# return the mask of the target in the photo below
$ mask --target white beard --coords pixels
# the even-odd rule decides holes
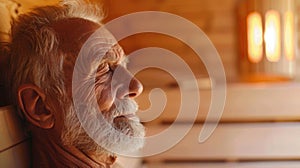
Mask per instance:
[[[138,118],[134,118],[134,120],[129,119],[125,117],[116,117],[118,116],[135,113],[137,111],[138,107],[135,101],[128,99],[129,100],[116,101],[114,106],[109,112],[101,113],[95,108],[92,106],[86,106],[76,114],[73,104],[69,106],[65,113],[65,120],[64,124],[65,126],[62,132],[61,138],[64,145],[70,145],[76,147],[84,152],[92,152],[96,154],[101,154],[105,153],[112,154],[122,154],[135,151],[143,147],[144,145],[144,139],[145,133],[143,125],[139,122]],[[77,115],[77,114],[80,115],[80,122]]]

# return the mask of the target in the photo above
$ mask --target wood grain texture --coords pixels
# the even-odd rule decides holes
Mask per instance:
[[[299,168],[300,166],[300,162],[298,161],[291,161],[279,162],[275,162],[269,161],[271,162],[256,162],[236,163],[190,163],[164,163],[166,164],[158,163],[149,164],[144,168],[263,168]]]
[[[161,161],[162,162],[167,161],[171,162],[176,161],[202,162],[201,161],[207,162],[230,161],[255,161],[272,160],[276,161],[283,160],[296,160],[300,159],[300,143],[298,143],[300,136],[300,123],[257,123],[255,124],[219,124],[218,126],[208,140],[200,144],[198,140],[199,134],[203,126],[204,125],[195,125],[181,141],[169,150],[157,155],[145,158],[146,161],[153,162]],[[156,135],[170,126],[153,126],[147,128],[148,132],[148,135]],[[166,139],[159,141],[156,145],[150,146],[146,146],[144,150],[152,150],[156,148],[160,149],[164,144],[169,142],[173,136],[169,136],[170,139]],[[174,129],[168,130],[172,134],[178,134],[186,125],[174,125]]]
[[[14,145],[19,143],[27,139],[27,136],[25,136],[25,131],[21,121],[19,119],[16,112],[14,107],[12,106],[7,106],[3,107],[0,107],[0,134],[1,138],[0,145],[0,150],[1,152],[4,150],[14,146]]]
[[[2,152],[0,152],[0,166],[4,168],[30,168],[31,166],[31,159],[30,150],[29,145],[30,147],[30,143],[29,141],[25,141],[25,142],[19,144],[14,146],[14,147],[9,149]]]
[[[238,56],[237,53],[237,21],[236,19],[238,0],[225,0],[220,4],[216,1],[199,0],[183,1],[176,0],[176,1],[155,0],[149,1],[125,0],[121,5],[116,1],[110,1],[107,6],[108,12],[108,17],[104,20],[107,22],[115,18],[131,13],[141,11],[160,11],[172,13],[182,17],[190,21],[204,31],[213,43],[218,51],[222,60],[224,61],[225,70],[229,80],[236,78],[237,73],[237,69],[236,61]],[[130,37],[122,42],[121,43],[127,54],[128,54],[135,50],[149,46],[153,46],[165,48],[176,53],[186,61],[196,75],[197,76],[207,74],[205,67],[200,59],[197,64],[191,64],[191,62],[195,62],[195,55],[187,48],[184,45],[172,40],[155,36],[143,35],[134,37]],[[152,77],[148,74],[142,74],[139,79],[142,81],[148,82],[148,78]],[[188,30],[182,29],[183,25],[176,25],[177,31],[188,32]],[[158,79],[151,82],[154,85],[164,85]],[[132,26],[127,24],[124,28]],[[172,26],[170,25],[160,25],[163,26]],[[200,43],[198,47],[202,47]],[[144,24],[147,24],[146,19]]]
[[[300,112],[299,114],[300,104],[299,102],[300,98],[300,85],[296,83],[292,84],[291,83],[263,84],[243,84],[228,84],[224,110],[221,118],[221,122],[261,122],[300,121]],[[207,89],[202,89],[198,90],[192,89],[181,90],[174,88],[175,89],[162,88],[166,97],[158,96],[155,97],[153,103],[149,97],[150,90],[146,90],[137,100],[142,110],[151,109],[151,102],[155,106],[159,106],[155,103],[160,103],[166,101],[166,107],[160,111],[150,110],[148,114],[142,114],[146,118],[156,114],[160,113],[159,117],[154,120],[153,123],[162,122],[173,122],[180,113],[184,114],[180,121],[185,122],[192,122],[195,120],[199,122],[205,121],[211,104],[211,90]],[[195,112],[191,112],[192,107],[184,109],[186,111],[180,111],[180,107],[182,106],[182,98],[188,102],[193,101],[189,96],[184,97],[180,96],[183,92],[189,95],[199,92],[200,97],[199,108],[197,118],[192,117]]]

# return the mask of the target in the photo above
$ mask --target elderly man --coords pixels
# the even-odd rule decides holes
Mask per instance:
[[[20,115],[24,120],[32,138],[32,167],[110,167],[115,161],[117,153],[127,152],[141,148],[143,145],[144,129],[135,114],[137,106],[133,99],[142,92],[142,84],[128,72],[125,65],[126,61],[123,51],[119,45],[111,42],[110,36],[104,33],[94,34],[101,26],[102,13],[98,6],[75,0],[69,2],[65,1],[59,6],[49,6],[33,9],[30,13],[21,15],[12,25],[11,36],[11,41],[8,45],[9,66],[8,85],[11,89],[11,97],[18,107]],[[82,51],[82,46],[89,47],[90,44],[97,49],[94,53],[104,52],[103,46],[109,47],[102,58],[95,63],[88,64],[92,67],[84,67],[91,70],[94,76],[86,73],[76,76],[76,65],[77,59]],[[74,96],[81,92],[82,87],[88,86],[89,82],[74,86],[74,78],[84,82],[84,78],[92,78],[94,82],[91,91],[94,93],[84,93],[85,97],[79,97],[79,108],[74,106]],[[93,94],[96,99],[97,107],[88,101]],[[97,37],[87,42],[93,36]],[[114,76],[118,69],[118,75]],[[88,52],[82,56],[92,53]],[[91,54],[86,56],[90,58]]]

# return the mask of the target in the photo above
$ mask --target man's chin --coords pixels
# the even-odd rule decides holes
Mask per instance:
[[[94,117],[91,115],[84,115],[80,123],[74,111],[71,109],[65,119],[65,128],[63,131],[62,140],[64,144],[71,145],[75,146],[80,149],[87,152],[92,152],[101,153],[106,151],[110,153],[114,153],[121,154],[130,152],[135,151],[143,147],[144,143],[144,138],[145,134],[144,127],[140,122],[138,118],[134,113],[122,115],[114,118],[110,115],[103,118],[102,114],[95,117],[101,116],[97,120],[97,122],[92,122],[91,117]],[[86,111],[86,114],[96,114],[97,111],[93,111],[93,109],[89,110],[91,111]],[[83,125],[86,126],[86,129],[83,128]],[[93,134],[93,137],[88,136]],[[85,132],[88,130],[90,132]]]

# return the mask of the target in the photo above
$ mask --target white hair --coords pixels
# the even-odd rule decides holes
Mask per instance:
[[[47,6],[35,8],[29,13],[20,15],[13,21],[11,31],[11,39],[8,45],[10,50],[9,55],[9,73],[8,86],[10,87],[12,100],[16,103],[17,97],[17,90],[19,86],[25,83],[32,83],[44,90],[46,94],[49,94],[60,99],[65,94],[63,68],[63,53],[60,48],[60,44],[58,39],[57,34],[51,26],[55,22],[70,18],[79,18],[98,23],[99,25],[103,17],[103,11],[100,4],[92,3],[86,0],[64,0],[60,5],[52,6]]]
[[[97,1],[92,1],[84,0],[86,1],[80,0],[65,0],[60,3],[63,6],[67,6],[68,10],[68,15],[73,17],[82,18],[95,22],[100,23],[104,16],[104,14],[101,3],[98,3],[97,5]]]

